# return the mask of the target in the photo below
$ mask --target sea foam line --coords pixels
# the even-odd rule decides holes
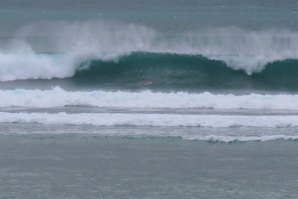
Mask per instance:
[[[246,135],[241,136],[237,135],[233,136],[225,135],[220,135],[222,136],[217,135],[201,136],[202,135],[185,136],[181,135],[182,139],[187,140],[207,141],[210,142],[222,142],[226,143],[237,142],[244,142],[259,141],[264,142],[269,141],[280,140],[284,140],[288,141],[290,140],[294,141],[298,140],[298,136],[294,135],[266,135],[254,136]]]
[[[217,115],[187,115],[165,114],[137,114],[115,113],[89,113],[69,114],[62,112],[54,114],[44,113],[16,113],[0,112],[0,123],[36,123],[50,125],[83,125],[106,126],[147,126],[170,127],[206,127],[219,128],[234,127],[232,128],[241,127],[251,127],[274,128],[281,128],[298,127],[298,116],[249,116]]]
[[[55,107],[74,106],[112,107],[117,108],[191,108],[226,109],[260,109],[271,110],[275,109],[294,110],[298,110],[298,95],[282,94],[271,95],[267,94],[252,94],[244,95],[222,94],[215,94],[208,92],[198,93],[176,92],[167,93],[161,92],[143,91],[137,92],[115,91],[104,91],[100,90],[90,91],[65,91],[59,87],[55,87],[50,90],[27,90],[23,89],[9,90],[0,90],[1,102],[0,107],[4,108],[9,107],[49,108]]]

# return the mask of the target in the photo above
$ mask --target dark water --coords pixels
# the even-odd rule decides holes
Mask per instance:
[[[82,69],[79,68],[73,78],[69,79],[78,85],[114,84],[125,85],[136,84],[143,85],[145,80],[150,80],[152,84],[146,86],[150,88],[163,88],[206,89],[236,89],[265,90],[296,91],[298,82],[297,78],[298,72],[297,66],[298,60],[291,60],[277,61],[272,63],[268,63],[263,71],[250,75],[241,70],[234,70],[230,68],[223,62],[214,60],[210,60],[200,56],[194,56],[170,54],[157,54],[138,53],[122,57],[115,61],[93,61],[82,64]]]

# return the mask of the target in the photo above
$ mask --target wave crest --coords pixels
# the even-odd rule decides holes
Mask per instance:
[[[298,32],[283,30],[273,30],[249,31],[233,27],[200,30],[177,35],[167,35],[141,25],[120,23],[103,21],[88,21],[86,22],[42,22],[31,24],[22,28],[15,34],[14,38],[5,45],[0,47],[0,81],[4,81],[24,79],[40,79],[63,78],[72,77],[80,64],[89,60],[99,60],[103,61],[112,60],[117,60],[124,55],[128,55],[137,52],[145,52],[158,54],[195,55],[199,55],[210,60],[220,61],[225,63],[225,65],[235,70],[243,70],[249,75],[260,72],[265,69],[266,65],[279,61],[290,59],[298,59]],[[42,52],[53,52],[60,54],[59,56],[51,54],[39,54]]]

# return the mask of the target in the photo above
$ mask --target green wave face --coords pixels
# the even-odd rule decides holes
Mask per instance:
[[[112,84],[133,85],[141,86],[146,84],[146,87],[155,88],[161,88],[166,87],[171,88],[208,89],[248,89],[297,91],[298,89],[298,60],[290,59],[267,64],[263,71],[249,75],[242,70],[235,70],[229,67],[222,61],[211,60],[201,56],[196,56],[173,54],[149,53],[143,53],[140,52],[120,57],[117,61],[90,60],[81,64],[78,68],[74,76],[70,80],[80,85]],[[151,84],[147,84],[148,80]]]

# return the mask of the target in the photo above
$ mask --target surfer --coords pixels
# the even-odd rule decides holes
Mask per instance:
[[[143,84],[146,85],[151,85],[152,83],[152,81],[148,80],[143,81]]]

